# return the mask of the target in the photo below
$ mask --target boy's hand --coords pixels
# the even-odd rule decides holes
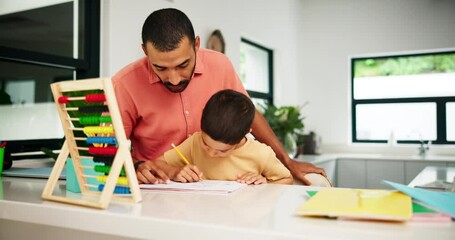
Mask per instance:
[[[261,175],[260,175],[253,173],[246,173],[242,175],[238,175],[237,180],[237,182],[244,183],[251,185],[253,184],[256,185],[267,183],[267,182],[266,178]]]
[[[203,173],[194,165],[189,164],[178,170],[174,173],[172,178],[174,181],[183,182],[193,182],[200,181],[202,178]]]

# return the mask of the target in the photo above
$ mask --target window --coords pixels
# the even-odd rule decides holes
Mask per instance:
[[[0,121],[2,128],[0,135],[0,140],[8,142],[7,149],[13,152],[21,152],[36,151],[44,147],[51,149],[59,149],[64,135],[49,85],[54,82],[65,80],[71,80],[95,77],[99,77],[100,2],[85,0],[55,0],[51,3],[42,0],[25,2],[9,1],[4,1],[0,13],[0,70],[0,110],[2,117]]]
[[[351,58],[352,94],[352,136],[353,142],[386,142],[392,133],[399,143],[414,143],[431,140],[435,144],[455,144],[455,51],[440,51],[390,56]]]
[[[246,39],[242,38],[240,48],[240,77],[247,91],[255,103],[263,103],[267,102],[273,105],[273,52],[272,50]]]

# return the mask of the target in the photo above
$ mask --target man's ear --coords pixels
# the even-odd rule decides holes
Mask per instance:
[[[250,128],[249,131],[250,134],[252,132],[252,128]]]
[[[195,51],[197,52],[200,46],[200,37],[198,36],[196,36],[195,41],[195,45],[194,43],[195,47]]]
[[[145,55],[147,56],[147,52],[146,45],[142,44],[141,45],[142,49]]]

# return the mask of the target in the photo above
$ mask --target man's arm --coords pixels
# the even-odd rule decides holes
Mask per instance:
[[[167,164],[163,163],[165,161],[161,161],[160,158],[155,161],[137,161],[135,162],[136,172],[137,178],[140,184],[144,183],[145,184],[169,183],[169,173],[170,169],[167,166]]]
[[[311,184],[307,179],[303,176],[308,173],[318,173],[322,174],[326,176],[324,169],[317,167],[310,163],[298,162],[290,158],[280,142],[269,125],[266,120],[258,110],[256,111],[252,126],[252,133],[257,140],[271,147],[275,153],[278,159],[289,169],[293,176],[302,181],[306,186]]]

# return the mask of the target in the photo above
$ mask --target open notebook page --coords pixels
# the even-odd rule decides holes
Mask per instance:
[[[178,191],[185,191],[204,192],[225,193],[229,193],[237,190],[247,185],[233,181],[211,180],[203,180],[198,182],[184,183],[171,181],[170,183],[166,184],[140,184],[140,189],[151,190]]]

